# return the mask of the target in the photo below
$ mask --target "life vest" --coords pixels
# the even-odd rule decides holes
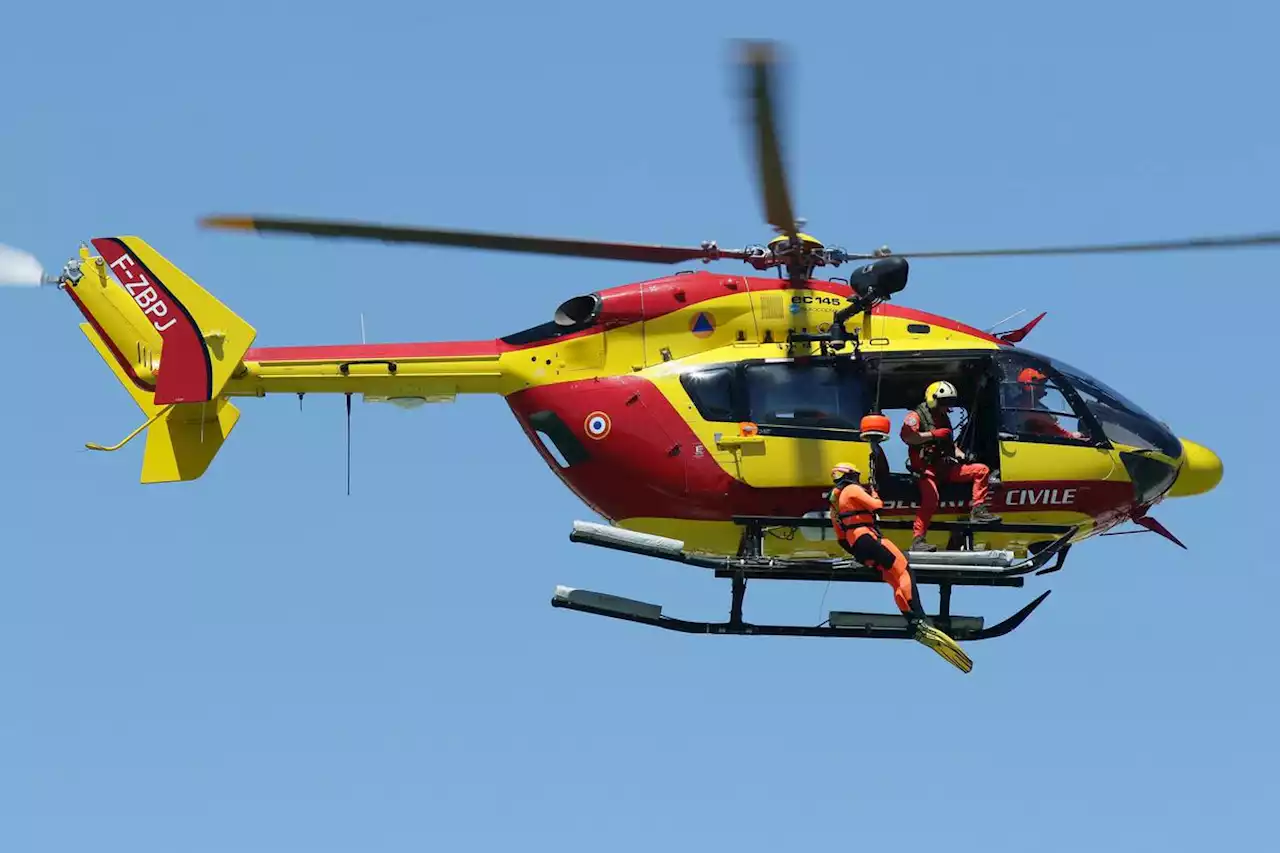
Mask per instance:
[[[952,436],[945,439],[933,439],[926,444],[909,446],[909,459],[913,468],[922,469],[942,460],[954,458],[955,448]],[[937,425],[927,402],[923,402],[913,410],[919,421],[918,432],[923,435],[930,434]]]
[[[878,534],[878,515],[872,507],[880,505],[880,501],[869,494],[860,485],[852,483],[844,486],[838,486],[829,491],[830,511],[833,529],[839,540],[846,541],[848,533],[859,528],[869,528]],[[841,497],[847,489],[856,489],[851,501],[853,508],[841,509]]]

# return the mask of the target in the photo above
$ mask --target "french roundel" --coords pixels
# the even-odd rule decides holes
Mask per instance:
[[[590,438],[598,440],[602,439],[608,435],[611,428],[611,422],[609,416],[601,411],[595,411],[588,415],[584,423],[586,433]]]

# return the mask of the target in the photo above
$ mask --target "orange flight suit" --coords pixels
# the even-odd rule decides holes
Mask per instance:
[[[893,542],[882,537],[878,531],[875,513],[883,507],[883,501],[855,482],[835,487],[831,494],[833,528],[843,548],[862,564],[880,571],[882,578],[894,591],[895,602],[902,614],[924,618],[925,614],[921,605],[915,580],[907,559]]]

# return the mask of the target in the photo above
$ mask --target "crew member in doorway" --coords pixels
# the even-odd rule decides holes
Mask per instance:
[[[913,525],[912,551],[937,551],[936,547],[925,541],[928,529],[939,502],[939,483],[973,482],[970,521],[974,523],[989,523],[999,521],[999,517],[991,513],[987,503],[990,490],[990,468],[982,463],[966,463],[963,456],[955,446],[949,414],[950,407],[956,403],[958,396],[954,385],[946,381],[935,381],[928,386],[924,401],[904,418],[900,436],[908,446],[908,465],[918,476],[920,492],[920,507]]]
[[[872,486],[870,491],[860,484],[860,470],[850,463],[838,463],[831,471],[833,487],[829,494],[832,525],[841,547],[862,565],[879,571],[883,580],[892,588],[896,605],[914,631],[914,639],[929,647],[964,672],[972,671],[972,661],[949,636],[934,626],[925,613],[921,603],[917,584],[907,559],[895,544],[881,535],[878,526],[878,512],[884,505]]]
[[[1044,373],[1034,367],[1028,367],[1021,370],[1018,376],[1019,393],[1013,404],[1013,413],[1017,419],[1015,434],[1046,436],[1083,440],[1085,437],[1083,433],[1064,429],[1043,403],[1046,392],[1047,378]]]

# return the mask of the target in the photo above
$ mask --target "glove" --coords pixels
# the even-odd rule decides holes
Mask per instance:
[[[951,434],[951,430],[948,428],[936,428],[931,431],[931,436],[936,439],[943,439],[950,438]]]

